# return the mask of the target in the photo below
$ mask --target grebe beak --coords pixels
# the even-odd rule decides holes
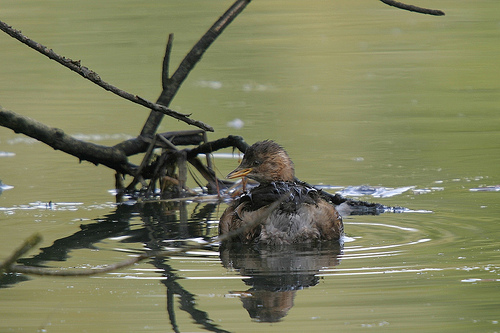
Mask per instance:
[[[253,169],[251,168],[247,168],[241,169],[237,168],[228,174],[227,177],[228,179],[232,179],[236,178],[243,177],[247,176]]]

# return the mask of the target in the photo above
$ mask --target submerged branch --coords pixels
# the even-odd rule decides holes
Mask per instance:
[[[150,258],[157,257],[167,257],[180,254],[192,250],[201,248],[199,247],[201,246],[192,244],[181,249],[168,251],[155,251],[139,255],[123,261],[103,267],[88,269],[54,269],[41,267],[17,265],[11,265],[6,267],[5,270],[9,272],[19,273],[42,276],[57,276],[61,277],[68,276],[90,276],[115,271],[122,268],[128,267]],[[3,269],[4,264],[2,264]]]
[[[401,9],[419,13],[437,16],[444,16],[445,14],[443,11],[439,10],[425,8],[407,4],[400,2],[392,0],[379,0],[382,2],[390,6],[392,6]]]
[[[31,236],[25,240],[23,244],[10,255],[4,262],[0,263],[0,273],[1,275],[4,271],[9,272],[11,271],[11,266],[23,255],[31,249],[41,242],[42,238],[40,234],[36,233]]]
[[[199,121],[189,118],[190,115],[180,113],[170,109],[162,105],[154,103],[139,96],[131,94],[112,85],[102,80],[98,74],[85,66],[82,66],[80,60],[77,61],[61,56],[52,50],[41,44],[27,37],[17,30],[1,21],[0,22],[0,29],[12,37],[49,58],[59,63],[106,90],[111,92],[123,98],[179,120],[198,127],[208,131],[213,131],[212,127]]]

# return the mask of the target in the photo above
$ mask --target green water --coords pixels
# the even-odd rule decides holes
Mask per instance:
[[[171,106],[215,127],[210,140],[236,133],[249,142],[272,138],[286,147],[295,164],[297,177],[312,183],[343,187],[365,185],[393,188],[413,186],[412,190],[387,198],[364,196],[365,200],[406,207],[419,212],[344,218],[348,241],[341,253],[328,249],[288,254],[220,255],[216,248],[174,257],[165,262],[147,261],[117,273],[88,278],[15,277],[0,293],[0,332],[172,332],[172,312],[180,332],[203,332],[211,327],[232,332],[370,331],[387,332],[500,332],[500,267],[499,244],[500,191],[473,191],[500,184],[500,25],[498,1],[449,1],[417,3],[446,11],[445,17],[433,17],[400,11],[376,1],[253,1],[209,50],[186,81]],[[0,127],[0,151],[10,153],[0,157],[0,180],[15,187],[0,194],[0,261],[34,231],[45,236],[40,248],[26,256],[36,263],[52,267],[95,267],[126,259],[130,254],[167,244],[161,240],[215,236],[218,218],[226,206],[189,205],[158,207],[115,207],[110,191],[114,185],[113,172],[78,160]],[[172,69],[232,1],[1,1],[0,18],[35,40],[72,59],[79,59],[111,84],[154,101],[161,90],[160,68],[168,33],[175,33]],[[0,105],[93,142],[112,145],[139,133],[149,111],[112,95],[5,35],[0,34]],[[268,285],[269,290],[252,293],[250,285],[282,259],[301,272],[293,289]],[[262,306],[281,310],[281,321],[272,324],[252,320],[244,305],[262,295]],[[215,159],[220,178],[237,166],[237,159]],[[165,118],[160,131],[187,129],[187,125]],[[227,124],[237,118],[245,125],[238,129]],[[195,322],[192,309],[208,320]],[[51,210],[44,206],[50,201],[57,204]],[[292,274],[281,267],[282,276]],[[210,213],[200,218],[201,209]]]

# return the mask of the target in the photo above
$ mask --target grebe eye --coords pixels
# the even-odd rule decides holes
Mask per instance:
[[[258,160],[255,160],[253,163],[254,166],[259,166],[262,162]]]

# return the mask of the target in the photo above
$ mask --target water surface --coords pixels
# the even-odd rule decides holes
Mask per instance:
[[[495,1],[418,3],[444,9],[446,17],[433,17],[400,11],[376,1],[254,1],[215,43],[186,81],[171,106],[215,127],[210,140],[236,133],[250,142],[272,138],[286,147],[295,163],[297,176],[310,183],[333,185],[331,192],[353,186],[409,189],[392,197],[366,193],[361,199],[412,209],[413,213],[345,217],[347,238],[344,248],[288,249],[284,252],[221,250],[216,246],[163,260],[150,260],[114,273],[91,278],[12,277],[0,292],[0,331],[10,332],[107,332],[224,331],[234,332],[347,331],[499,332],[499,201],[500,130],[499,3]],[[113,172],[78,160],[0,127],[0,180],[13,187],[0,194],[0,258],[4,258],[33,232],[41,232],[45,241],[23,262],[57,268],[97,267],[122,260],[148,249],[180,246],[183,239],[208,239],[217,234],[217,221],[226,204],[205,203],[117,206],[112,203]],[[168,33],[175,33],[172,68],[229,5],[230,1],[133,1],[3,1],[0,18],[32,38],[98,72],[104,80],[153,101],[160,92],[160,67]],[[0,105],[99,144],[111,145],[138,134],[149,111],[111,95],[5,35],[0,35]],[[237,158],[215,158],[220,178],[237,165]],[[160,131],[187,129],[182,123],[165,118]]]

